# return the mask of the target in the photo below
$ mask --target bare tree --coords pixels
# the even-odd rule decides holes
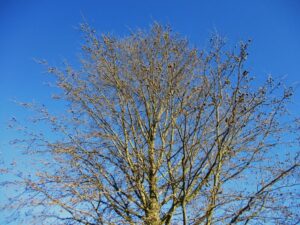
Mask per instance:
[[[48,71],[56,76],[57,85],[62,91],[58,97],[68,104],[64,116],[51,115],[46,106],[33,106],[40,114],[38,121],[48,121],[57,138],[50,140],[42,134],[30,134],[27,153],[43,154],[44,163],[36,175],[23,176],[14,183],[25,188],[23,194],[11,202],[10,206],[16,207],[41,224],[143,224],[147,225],[174,224],[297,224],[300,218],[297,208],[299,204],[299,173],[298,142],[299,121],[288,115],[287,107],[293,91],[269,76],[260,87],[245,68],[249,42],[241,43],[232,50],[228,50],[223,39],[216,35],[211,38],[208,50],[199,50],[166,27],[154,23],[149,31],[137,31],[124,38],[117,38],[107,35],[99,36],[88,25],[82,25],[86,40],[80,69],[74,69],[68,65],[62,70],[50,67]]]

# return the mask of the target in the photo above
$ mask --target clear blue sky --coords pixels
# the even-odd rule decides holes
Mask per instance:
[[[270,73],[276,76],[286,76],[285,80],[289,84],[300,82],[300,1],[294,0],[264,0],[251,0],[204,1],[196,0],[192,1],[186,0],[179,1],[173,0],[125,1],[68,0],[38,0],[34,1],[0,0],[0,145],[1,157],[11,157],[11,147],[7,144],[8,140],[13,138],[16,134],[6,129],[7,122],[11,116],[22,117],[24,112],[13,103],[12,99],[27,101],[35,100],[39,102],[49,103],[50,90],[44,84],[48,77],[43,75],[44,69],[33,61],[33,57],[47,59],[51,64],[58,65],[65,58],[76,64],[76,58],[80,50],[81,37],[76,27],[81,22],[83,16],[100,32],[111,32],[118,35],[123,35],[127,33],[129,28],[146,28],[154,21],[170,24],[174,30],[189,38],[191,42],[199,46],[205,46],[209,34],[216,30],[228,38],[229,42],[233,44],[240,40],[254,39],[250,50],[249,63],[250,71],[258,77],[263,77]],[[298,88],[292,109],[295,113],[300,112],[300,92]]]

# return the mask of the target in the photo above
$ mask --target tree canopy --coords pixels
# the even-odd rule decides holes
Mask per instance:
[[[56,79],[56,86],[62,91],[53,98],[67,102],[64,115],[56,115],[49,112],[46,106],[26,105],[35,109],[40,116],[35,122],[48,122],[57,138],[50,140],[42,134],[32,134],[23,142],[28,143],[27,153],[44,155],[39,172],[30,176],[22,176],[12,183],[24,188],[24,192],[12,200],[8,205],[26,212],[26,218],[34,219],[37,223],[54,224],[135,224],[155,225],[166,224],[295,224],[300,221],[300,216],[297,210],[299,206],[299,134],[299,121],[288,113],[287,107],[294,92],[282,82],[269,76],[264,83],[259,84],[245,66],[250,41],[239,43],[236,47],[229,49],[224,40],[217,35],[212,35],[208,49],[198,49],[167,26],[155,24],[148,30],[138,30],[123,38],[107,35],[99,35],[87,25],[83,23],[82,28],[85,37],[79,69],[75,69],[66,63],[63,69],[47,66]]]

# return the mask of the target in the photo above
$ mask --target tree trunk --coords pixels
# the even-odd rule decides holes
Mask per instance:
[[[149,172],[149,204],[148,208],[146,212],[146,219],[145,223],[148,225],[159,225],[161,224],[160,215],[160,208],[158,198],[157,182],[156,171],[155,157],[154,148],[154,138],[156,130],[156,128],[154,124],[150,135],[149,146],[149,165],[150,163]]]

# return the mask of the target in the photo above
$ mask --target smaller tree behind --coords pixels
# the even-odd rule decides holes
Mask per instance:
[[[270,77],[258,88],[252,83],[253,77],[244,67],[247,56],[248,41],[231,50],[226,50],[225,42],[218,36],[213,36],[208,51],[202,51],[192,47],[188,42],[172,32],[170,28],[154,24],[149,31],[137,31],[122,39],[104,35],[100,38],[89,26],[83,25],[86,43],[83,47],[84,53],[79,71],[67,65],[64,70],[49,67],[49,71],[57,77],[57,85],[63,92],[59,97],[68,103],[65,116],[58,117],[50,114],[45,106],[36,107],[43,121],[47,120],[58,137],[54,142],[41,135],[30,137],[29,153],[43,153],[52,156],[35,176],[25,177],[17,182],[25,187],[24,198],[16,198],[13,205],[31,211],[28,215],[49,224],[208,224],[260,224],[265,223],[296,224],[300,218],[296,208],[299,204],[299,194],[297,190],[299,183],[299,168],[297,138],[298,133],[297,121],[288,116],[286,106],[292,95],[292,91]]]

